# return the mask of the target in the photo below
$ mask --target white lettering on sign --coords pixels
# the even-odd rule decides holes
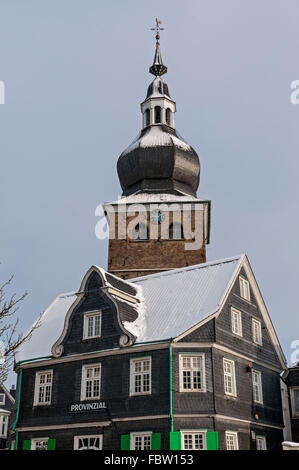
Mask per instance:
[[[102,409],[106,409],[106,403],[104,402],[96,402],[94,403],[86,403],[76,404],[72,404],[71,407],[70,411],[72,412],[85,411],[89,411]]]

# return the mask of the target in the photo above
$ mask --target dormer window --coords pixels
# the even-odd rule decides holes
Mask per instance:
[[[89,312],[84,315],[83,335],[83,339],[87,339],[98,338],[101,336],[101,312]]]
[[[155,124],[161,123],[161,108],[160,106],[156,106],[154,109],[155,113],[154,112],[155,118]]]

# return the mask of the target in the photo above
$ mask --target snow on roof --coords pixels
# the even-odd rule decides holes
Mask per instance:
[[[139,337],[136,342],[144,342],[175,338],[218,310],[234,276],[243,259],[243,255],[231,258],[187,267],[129,280],[141,286],[145,302],[147,323],[144,335]]]
[[[177,337],[209,316],[217,312],[245,255],[235,257],[173,270],[137,278],[125,282],[136,286],[140,303],[136,308],[139,315],[135,322],[124,321],[123,326],[137,337],[136,343],[156,341]],[[64,328],[65,317],[70,308],[77,298],[76,292],[59,295],[43,314],[41,326],[34,331],[31,339],[22,344],[16,354],[16,363],[23,361],[52,356],[51,349],[60,336]]]
[[[60,294],[45,311],[42,316],[41,321],[41,325],[34,330],[31,338],[22,344],[15,354],[15,359],[16,363],[27,360],[50,356],[52,356],[51,349],[53,345],[60,335],[63,330],[65,317],[67,312],[78,296],[74,293]]]
[[[151,125],[146,131],[145,133],[139,133],[137,137],[133,141],[123,152],[120,156],[124,156],[139,147],[144,148],[164,146],[175,146],[187,151],[188,152],[192,151],[191,146],[180,136],[165,131],[161,125]]]
[[[138,192],[133,194],[105,204],[105,206],[114,205],[144,204],[154,203],[158,204],[166,202],[169,203],[173,202],[174,203],[191,203],[206,202],[206,199],[198,198],[188,195],[183,195],[164,193],[152,193]]]

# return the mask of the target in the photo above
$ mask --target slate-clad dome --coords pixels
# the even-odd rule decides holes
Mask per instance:
[[[164,125],[154,125],[144,128],[134,142],[120,155],[117,165],[118,174],[124,195],[129,195],[139,190],[156,191],[177,191],[195,196],[199,184],[200,166],[198,155],[193,148],[178,136],[175,130],[168,126]]]
[[[123,195],[128,195],[138,191],[184,193],[195,197],[199,183],[200,171],[199,157],[192,147],[181,138],[177,133],[174,126],[174,114],[176,110],[175,102],[170,97],[168,86],[160,77],[167,72],[167,67],[163,64],[158,37],[156,36],[157,41],[154,62],[149,71],[156,76],[153,82],[149,85],[145,101],[140,105],[143,116],[143,128],[140,133],[130,146],[120,155],[117,165],[118,176],[123,190]]]
[[[158,75],[149,86],[147,92],[146,100],[152,97],[165,96],[170,97],[168,86]]]

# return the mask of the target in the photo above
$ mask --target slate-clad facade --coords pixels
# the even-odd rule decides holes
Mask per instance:
[[[13,387],[9,392],[5,386],[0,384],[0,449],[7,449],[8,447],[9,434],[9,430],[11,423],[12,416],[15,405],[15,390]]]
[[[206,263],[206,246],[209,242],[210,222],[210,202],[196,197],[200,171],[199,159],[195,150],[176,133],[174,125],[175,102],[170,98],[168,87],[160,78],[167,70],[163,63],[157,34],[155,59],[150,71],[156,76],[141,106],[143,125],[140,135],[121,155],[118,162],[118,172],[123,192],[122,200],[104,205],[110,228],[108,271],[93,265],[84,276],[78,291],[58,296],[45,312],[40,327],[34,330],[31,340],[22,344],[16,355],[15,369],[18,374],[16,414],[11,434],[11,448],[27,450],[73,450],[86,449],[109,450],[196,450],[281,449],[284,426],[280,387],[280,374],[286,368],[285,359],[247,257],[243,255]],[[126,230],[130,227],[132,216],[125,207],[140,204],[142,218],[135,227],[136,237],[112,237],[114,221],[118,232],[122,220]],[[163,238],[163,224],[167,224],[169,238]],[[152,240],[149,235],[154,226],[157,237]],[[187,221],[191,231],[189,235],[183,222]],[[153,211],[151,204],[164,206]],[[185,219],[180,213],[190,211]],[[190,248],[190,242],[198,242]]]
[[[290,412],[291,429],[292,439],[295,443],[299,444],[299,362],[296,362],[285,371],[284,378],[286,384],[288,388],[288,392]]]
[[[132,448],[132,439],[150,432],[151,445],[159,449],[184,448],[184,433],[195,434],[203,439],[203,447],[227,449],[227,432],[236,433],[238,449],[256,449],[256,436],[264,438],[268,449],[279,449],[283,440],[283,421],[280,390],[280,373],[282,369],[282,354],[272,342],[273,330],[269,330],[271,324],[260,308],[253,292],[249,303],[240,297],[239,277],[245,278],[249,268],[247,258],[241,256],[233,277],[229,281],[225,300],[218,310],[173,338],[164,337],[150,342],[127,341],[128,346],[120,346],[120,340],[124,333],[124,324],[130,336],[129,327],[125,320],[121,321],[116,305],[108,296],[103,270],[90,269],[79,290],[81,297],[68,312],[64,312],[66,328],[61,338],[64,351],[49,358],[40,358],[36,361],[20,360],[17,365],[18,372],[22,371],[22,382],[19,386],[19,415],[16,430],[19,449],[26,449],[37,439],[47,439],[54,449],[74,449],[79,436],[101,436],[101,448],[109,450]],[[101,369],[99,397],[82,400],[82,368],[99,364]],[[201,358],[203,366],[200,372],[201,387],[184,390],[182,362],[182,358]],[[150,359],[149,389],[136,394],[132,390],[132,361]],[[34,404],[37,374],[52,371],[50,404]],[[83,340],[84,313],[100,311],[102,315],[101,336],[97,339]],[[234,397],[225,392],[223,360],[231,361],[235,367],[236,392]],[[241,310],[243,331],[238,339],[232,330],[230,310],[232,305]],[[260,371],[262,379],[262,403],[254,403],[252,370]],[[220,267],[231,261],[223,261],[192,267],[182,272],[193,276],[196,269],[201,277],[205,271]],[[250,324],[252,318],[258,318],[262,324],[262,345],[257,345],[253,342]],[[138,279],[129,285],[120,280],[119,291],[114,290],[114,296],[127,295],[128,285],[134,290],[130,291],[138,295]],[[183,270],[176,270],[171,276],[173,284]],[[142,279],[143,284],[154,281],[149,276]],[[156,275],[156,282],[160,282],[164,274]],[[148,301],[148,316],[151,311],[150,299]],[[147,304],[146,296],[142,301]]]

